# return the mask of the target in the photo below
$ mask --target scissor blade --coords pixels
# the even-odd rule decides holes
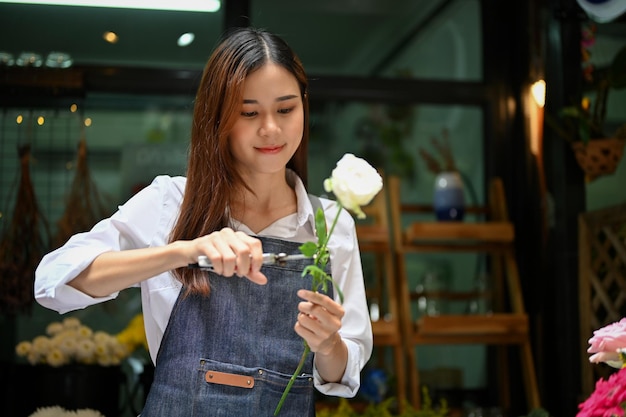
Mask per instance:
[[[291,255],[277,256],[276,262],[286,262],[299,260],[310,259],[312,258],[303,254],[293,254]]]
[[[280,264],[285,263],[290,261],[307,259],[311,258],[302,254],[297,254],[287,255],[283,253],[275,254],[277,253],[263,253],[263,264]],[[202,269],[210,270],[214,267],[211,262],[207,256],[198,256],[198,263],[189,264],[188,267]]]

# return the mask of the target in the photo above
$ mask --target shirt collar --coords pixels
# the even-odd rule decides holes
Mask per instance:
[[[308,227],[310,232],[314,234],[315,228],[315,217],[312,205],[307,191],[301,179],[294,171],[287,169],[286,179],[290,186],[294,188],[297,200],[297,221],[298,227]]]

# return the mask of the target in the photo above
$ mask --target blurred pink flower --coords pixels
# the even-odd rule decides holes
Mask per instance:
[[[625,417],[625,412],[624,408],[626,403],[626,368],[623,368],[618,371],[610,375],[608,379],[601,379],[597,381],[594,392],[583,402],[578,405],[579,410],[576,417]]]
[[[626,318],[623,318],[619,321],[608,325],[595,331],[589,341],[590,346],[586,352],[594,354],[588,359],[593,363],[619,361],[618,349],[626,348]]]

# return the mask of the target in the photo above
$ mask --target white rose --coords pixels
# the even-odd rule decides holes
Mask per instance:
[[[376,195],[383,188],[382,178],[376,170],[368,162],[349,153],[347,153],[337,162],[336,167],[332,172],[331,177],[324,181],[324,189],[328,192],[332,192],[344,207],[356,214],[357,218],[362,219],[366,217],[361,207],[369,204]]]

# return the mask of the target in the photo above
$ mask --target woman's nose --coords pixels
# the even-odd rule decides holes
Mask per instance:
[[[268,136],[276,134],[280,129],[277,122],[273,116],[267,115],[263,120],[261,125],[259,129],[259,135],[264,136]]]

